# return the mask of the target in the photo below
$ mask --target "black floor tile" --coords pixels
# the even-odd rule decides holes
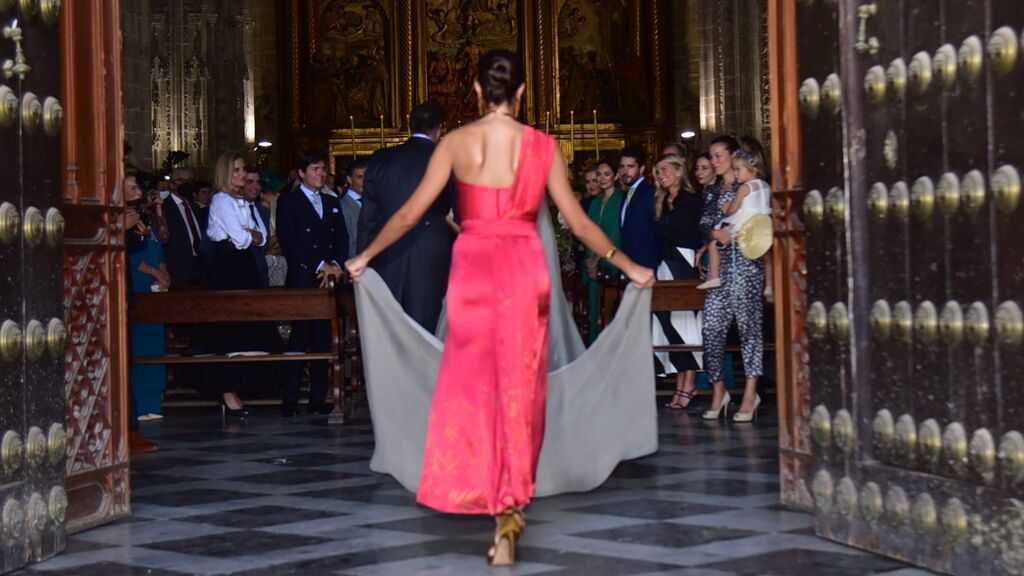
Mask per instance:
[[[641,544],[674,548],[679,548],[758,535],[758,532],[712,527],[704,527],[673,524],[661,522],[654,522],[617,528],[593,531],[575,534],[580,537],[598,540],[604,540],[623,543]]]
[[[185,490],[138,496],[133,497],[133,502],[170,507],[176,507],[200,505],[233,500],[263,496],[262,494],[248,493],[235,491],[210,489],[202,490]]]
[[[366,457],[344,454],[328,452],[310,452],[278,458],[259,459],[254,461],[262,463],[275,464],[284,466],[309,468],[366,461]]]
[[[212,446],[194,448],[195,450],[207,452],[214,452],[228,454],[252,454],[256,453],[290,449],[296,447],[285,442],[276,442],[272,443],[266,442],[250,442],[252,443],[220,444]]]
[[[779,494],[779,484],[770,482],[748,481],[729,479],[715,479],[704,481],[688,481],[683,483],[659,486],[659,490],[679,491],[684,492],[728,496],[744,496],[768,494]]]
[[[263,528],[285,524],[347,515],[341,512],[333,512],[278,506],[256,506],[249,508],[245,508],[222,512],[192,516],[177,519],[178,521],[213,525],[232,528],[247,529]]]
[[[230,478],[231,481],[278,485],[287,485],[306,484],[349,479],[361,477],[365,475],[346,472],[312,469],[295,468],[284,470]]]
[[[133,472],[147,472],[164,471],[174,468],[192,467],[219,463],[217,459],[201,459],[192,457],[176,456],[168,454],[160,454],[159,452],[138,456],[133,456],[131,462],[130,467]]]
[[[53,571],[41,571],[29,573],[21,572],[11,576],[29,576],[29,574],[51,574],[63,576],[186,576],[192,572],[183,572],[134,566],[117,563],[101,562],[84,566],[72,568],[63,568]]]
[[[450,515],[442,515],[441,514],[382,523],[364,525],[363,527],[384,530],[390,530],[445,537],[463,537],[473,534],[492,534],[495,528],[495,524],[492,518],[484,516]]]
[[[651,499],[639,499],[565,509],[567,511],[592,514],[596,514],[655,520],[665,520],[689,516],[727,511],[732,510],[728,508],[694,503]]]
[[[312,545],[328,541],[328,539],[249,530],[207,535],[200,537],[147,544],[144,548],[157,549],[186,554],[213,557],[234,557],[250,555],[259,555],[273,551]]]
[[[647,464],[631,461],[619,463],[610,477],[618,479],[645,479],[652,478],[664,475],[677,474],[686,470],[669,466]]]
[[[812,574],[816,576],[859,576],[896,570],[907,566],[896,561],[865,554],[849,554],[797,549],[773,552],[745,558],[709,564],[705,567],[733,572],[738,575],[793,576],[803,576]]]

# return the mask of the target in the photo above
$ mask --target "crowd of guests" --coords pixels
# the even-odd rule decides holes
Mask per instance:
[[[704,352],[662,352],[655,355],[659,375],[676,375],[676,390],[667,408],[684,411],[697,395],[697,371],[704,370],[715,391],[710,407],[702,416],[708,420],[727,417],[731,399],[725,388],[723,364],[727,332],[735,319],[739,332],[746,381],[745,392],[733,419],[742,422],[753,420],[760,401],[756,385],[763,372],[763,301],[771,295],[764,257],[750,260],[737,250],[734,236],[753,214],[770,214],[770,195],[763,149],[757,139],[723,136],[713,140],[708,151],[697,154],[689,164],[683,147],[674,143],[666,145],[649,173],[647,155],[637,146],[626,146],[615,159],[601,159],[583,173],[581,202],[589,216],[633,261],[656,270],[658,280],[706,280],[697,287],[707,291],[704,311],[657,312],[652,323],[654,344],[703,344]],[[581,249],[579,258],[588,299],[588,338],[592,341],[598,337],[598,285],[603,281],[617,281],[621,275],[611,264]]]
[[[342,263],[371,241],[384,223],[406,201],[421,179],[445,121],[444,109],[431,101],[416,106],[411,117],[413,133],[407,143],[353,161],[342,178],[328,172],[324,153],[304,151],[287,179],[259,170],[240,152],[224,152],[213,167],[213,182],[197,181],[191,168],[178,167],[161,174],[131,173],[125,179],[129,293],[195,289],[233,290],[275,287],[312,288],[327,286],[342,275]],[[654,344],[703,344],[704,352],[657,353],[659,375],[676,375],[676,390],[668,408],[683,411],[696,396],[696,372],[705,370],[715,392],[704,418],[726,417],[731,399],[724,387],[723,362],[726,335],[734,318],[739,328],[747,387],[734,420],[752,420],[758,406],[757,379],[762,373],[762,319],[766,280],[764,258],[749,260],[733,248],[733,236],[747,214],[767,212],[768,190],[763,151],[757,140],[722,136],[712,142],[708,151],[689,158],[681,145],[668,143],[651,165],[643,148],[628,145],[614,158],[601,159],[582,174],[582,208],[619,248],[636,263],[655,269],[659,280],[705,279],[706,299],[703,312],[656,313],[652,324]],[[454,182],[448,187],[411,234],[379,257],[374,266],[408,314],[430,332],[436,329],[444,298],[452,245],[458,232]],[[329,351],[331,334],[327,321],[293,321],[284,343],[275,325],[223,324],[178,329],[190,341],[189,354],[212,354]],[[268,372],[236,365],[229,370],[210,367],[193,376],[218,398],[225,415],[244,416],[248,413],[240,395]],[[132,410],[139,421],[162,419],[162,396],[167,381],[164,365],[131,365]],[[577,267],[583,272],[589,311],[588,339],[598,337],[598,284],[621,277],[618,270],[597,255],[578,250]],[[285,417],[297,414],[304,366],[291,362],[286,372],[269,372],[281,384],[281,412]],[[163,325],[131,325],[132,356],[164,355]],[[309,412],[327,414],[327,362],[312,362],[309,371]]]

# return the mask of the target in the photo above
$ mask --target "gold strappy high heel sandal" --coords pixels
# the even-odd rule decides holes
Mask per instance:
[[[489,564],[497,566],[510,565],[514,564],[515,560],[515,548],[519,536],[526,526],[525,517],[520,510],[513,509],[509,509],[496,516],[497,524],[494,545],[489,549],[487,557]],[[509,556],[507,561],[496,562],[498,547],[502,540],[507,540],[509,548],[508,551]]]

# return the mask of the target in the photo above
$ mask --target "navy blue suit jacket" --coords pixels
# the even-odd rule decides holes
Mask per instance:
[[[344,264],[348,257],[348,235],[338,198],[320,193],[323,209],[323,218],[319,217],[315,209],[301,188],[297,188],[279,197],[277,209],[277,236],[287,261],[288,267],[285,286],[289,288],[317,288],[320,284],[316,277],[317,268],[321,262]]]
[[[655,188],[645,178],[637,187],[629,204],[625,210],[625,215],[621,225],[621,250],[636,263],[649,268],[656,268],[659,260],[659,248],[654,204]]]

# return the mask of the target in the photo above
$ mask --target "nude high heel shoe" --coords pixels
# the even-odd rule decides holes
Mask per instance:
[[[702,418],[706,420],[716,420],[720,418],[727,419],[728,408],[731,398],[728,392],[725,392],[718,410],[708,410],[703,413]]]
[[[761,401],[759,394],[756,394],[753,408],[751,412],[736,412],[732,420],[735,422],[751,422],[756,419],[757,412]]]

